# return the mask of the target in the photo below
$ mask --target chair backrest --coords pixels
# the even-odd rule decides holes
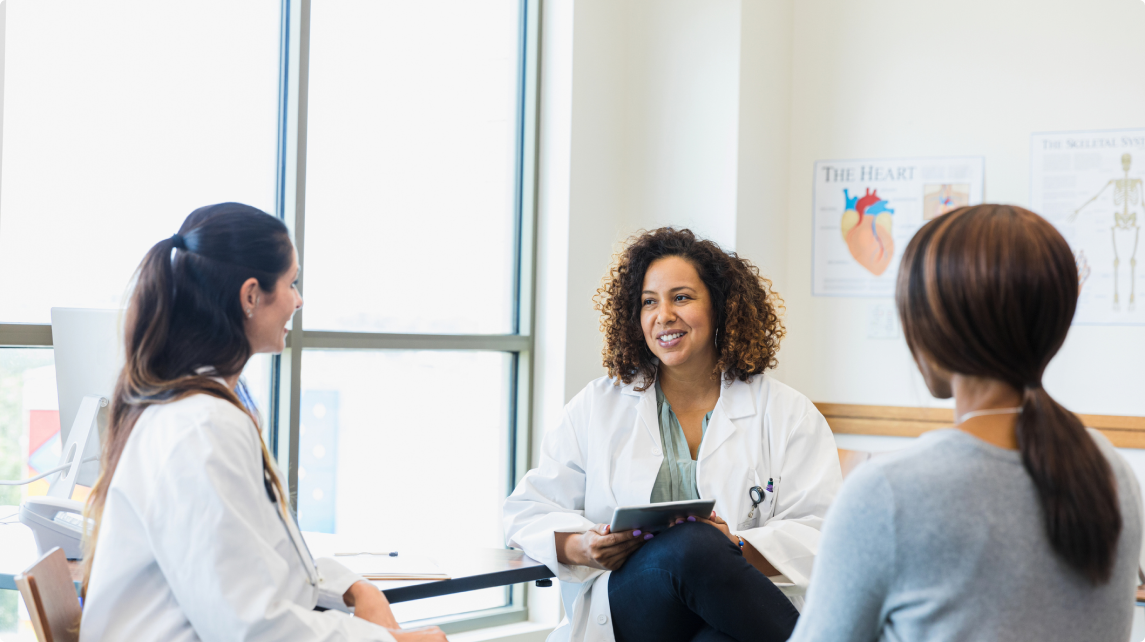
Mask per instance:
[[[72,576],[63,550],[55,547],[42,556],[38,561],[14,579],[23,597],[39,642],[78,642],[81,610]]]
[[[838,454],[843,476],[845,478],[858,466],[872,457],[872,453],[864,451],[859,451],[843,449],[838,449]]]

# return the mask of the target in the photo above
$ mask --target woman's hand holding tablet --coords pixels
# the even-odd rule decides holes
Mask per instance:
[[[654,533],[664,529],[679,519],[695,518],[709,520],[715,504],[715,499],[702,499],[641,505],[615,508],[610,526],[613,532],[638,529],[644,532]]]
[[[555,533],[555,542],[559,563],[586,566],[612,571],[618,570],[635,550],[647,540],[652,538],[652,534],[636,530],[614,532],[608,524],[598,524],[591,529],[582,533]]]

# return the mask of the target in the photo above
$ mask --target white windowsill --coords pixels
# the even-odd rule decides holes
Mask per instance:
[[[511,624],[452,634],[447,637],[451,642],[543,642],[555,627],[550,624],[535,622],[520,622]]]

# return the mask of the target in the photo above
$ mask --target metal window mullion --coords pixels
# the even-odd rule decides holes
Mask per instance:
[[[539,145],[540,49],[542,2],[538,0],[522,0],[524,18],[522,26],[522,62],[520,114],[518,221],[520,232],[518,248],[518,333],[528,338],[528,345],[520,350],[517,356],[516,410],[509,492],[514,488],[531,464],[531,450],[535,317],[536,260],[538,192],[537,162]]]
[[[528,337],[528,347],[514,355],[512,391],[514,405],[512,409],[506,496],[510,493],[531,465],[532,423],[535,317],[536,247],[538,196],[538,178],[537,165],[539,142],[540,48],[542,3],[538,0],[521,0],[522,13],[521,40],[521,73],[519,85],[519,111],[516,215],[518,230],[516,333]],[[511,606],[528,613],[528,589],[526,584],[509,587],[508,598]]]
[[[518,352],[531,349],[531,337],[518,335],[441,335],[311,331],[304,331],[296,335],[292,333],[290,347],[294,346],[296,341],[300,341],[308,349],[343,350],[476,350],[510,352]]]
[[[275,216],[285,222],[288,203],[286,193],[288,186],[287,173],[290,165],[288,161],[292,139],[288,133],[293,101],[291,95],[291,44],[293,40],[291,36],[292,21],[290,0],[280,0],[279,84],[276,163],[275,168]],[[266,412],[267,419],[266,440],[268,448],[274,457],[278,458],[280,446],[279,440],[281,420],[282,354],[276,354],[271,356],[269,407]]]
[[[297,35],[291,48],[290,60],[294,61],[297,53],[297,61],[294,65],[293,76],[295,91],[292,96],[294,108],[294,121],[286,126],[292,126],[294,149],[293,160],[293,176],[287,175],[287,180],[293,181],[293,207],[294,247],[298,254],[299,264],[306,264],[306,180],[307,114],[310,60],[310,0],[298,0]],[[297,513],[298,507],[298,480],[299,416],[302,398],[302,351],[305,341],[302,337],[302,310],[295,312],[290,334],[290,419],[285,448],[287,490],[290,494],[291,505]],[[304,272],[298,278],[298,291],[302,293]],[[290,9],[294,18],[294,7],[291,1]],[[284,212],[286,219],[290,219],[290,212]]]
[[[52,347],[52,339],[51,324],[0,323],[0,347]]]

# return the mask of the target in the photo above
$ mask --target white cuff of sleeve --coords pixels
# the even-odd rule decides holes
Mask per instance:
[[[345,604],[344,595],[353,584],[364,579],[336,561],[329,558],[318,558],[316,562],[319,578],[319,588],[318,607],[352,613],[352,609]]]

